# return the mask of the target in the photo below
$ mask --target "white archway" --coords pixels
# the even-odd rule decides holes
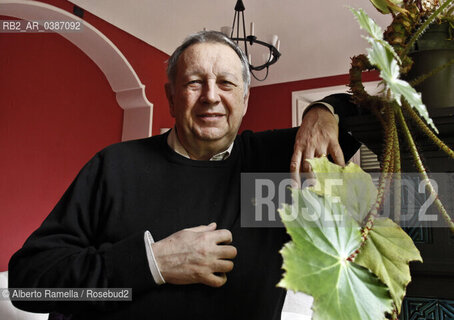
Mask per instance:
[[[90,57],[105,75],[112,89],[116,94],[117,102],[124,111],[122,138],[123,141],[151,136],[152,124],[152,116],[153,106],[146,97],[145,92],[145,87],[141,82],[136,73],[126,58],[116,46],[105,36],[98,30],[90,24],[76,16],[61,9],[41,2],[20,0],[0,0],[0,15],[10,16],[29,21],[70,21],[79,21],[82,25],[82,30],[78,32],[56,32],[68,40]]]

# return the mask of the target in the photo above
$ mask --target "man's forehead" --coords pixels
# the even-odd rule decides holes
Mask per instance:
[[[200,43],[194,44],[185,49],[179,58],[178,63],[179,65],[183,64],[186,69],[190,69],[204,64],[208,65],[229,66],[230,72],[232,74],[236,71],[241,71],[242,68],[241,61],[237,54],[232,48],[225,44],[207,42],[209,43]]]

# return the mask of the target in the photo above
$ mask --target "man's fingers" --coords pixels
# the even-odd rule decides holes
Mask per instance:
[[[216,244],[225,243],[223,244],[228,244],[232,242],[232,234],[229,230],[225,229],[220,229],[212,232],[210,235],[215,242]]]
[[[217,223],[213,222],[208,225],[202,225],[195,227],[185,229],[188,230],[195,232],[203,232],[212,231],[216,229],[216,224]]]
[[[331,155],[334,162],[335,163],[341,166],[345,166],[345,161],[343,153],[341,148],[339,144],[336,144],[330,148],[330,150],[329,154]]]
[[[218,260],[214,263],[213,267],[213,271],[216,273],[225,273],[229,272],[233,270],[234,264],[232,261],[228,260]]]
[[[296,148],[292,156],[290,164],[290,171],[291,173],[295,172],[299,172],[301,161],[302,151],[298,148],[297,150]]]
[[[302,172],[308,173],[311,172],[311,167],[309,162],[308,161],[304,161],[302,167]]]
[[[178,284],[202,283],[210,286],[217,287],[222,286],[226,280],[225,272],[230,272],[233,268],[233,262],[230,260],[235,258],[237,254],[236,248],[228,244],[232,242],[232,234],[229,230],[223,229],[216,230],[216,223],[211,223],[208,225],[203,225],[178,231],[166,238],[154,243],[153,248],[154,254],[163,276],[167,283]]]
[[[294,188],[299,188],[301,185],[300,175],[300,171],[301,159],[302,153],[300,149],[295,149],[295,150],[292,156],[290,164],[290,169],[291,177],[295,182]]]
[[[227,279],[227,277],[225,273],[220,273],[216,275],[214,274],[210,274],[203,278],[200,282],[203,284],[214,287],[220,287],[226,283]]]
[[[305,160],[309,159],[313,159],[316,155],[315,154],[315,150],[313,149],[309,149],[309,148],[305,150],[302,162],[302,172],[307,172],[305,173],[311,172],[311,167],[309,162]]]
[[[237,249],[233,246],[225,245],[222,245],[218,246],[218,258],[227,259],[233,259],[235,258],[237,254]]]

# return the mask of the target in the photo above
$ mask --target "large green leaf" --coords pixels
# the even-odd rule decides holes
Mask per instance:
[[[399,79],[400,73],[398,63],[381,43],[377,42],[372,42],[371,47],[367,49],[369,61],[380,69],[380,76],[385,82],[387,86],[390,89],[391,97],[401,106],[401,97],[404,97],[411,106],[416,109],[419,113],[434,130],[438,133],[438,131],[429,115],[426,106],[422,103],[421,94],[416,91],[409,83],[403,80]]]
[[[285,205],[279,211],[288,232],[292,238],[292,242],[285,245],[281,252],[284,259],[283,267],[286,272],[279,285],[288,289],[304,292],[314,297],[313,310],[313,319],[328,320],[335,319],[344,320],[369,320],[383,319],[386,312],[390,312],[392,308],[392,300],[386,287],[377,277],[366,269],[347,259],[360,246],[361,237],[359,224],[346,212],[346,208],[339,202],[334,201],[330,195],[321,196],[308,189],[303,190],[292,190],[293,205]]]
[[[369,36],[364,37],[371,45],[374,43],[379,43],[385,50],[387,55],[393,57],[400,63],[402,62],[392,46],[388,42],[384,40],[382,28],[374,22],[374,20],[369,17],[362,9],[356,10],[350,7],[350,9],[356,18],[361,28],[368,32]]]
[[[410,261],[422,261],[419,251],[415,246],[411,238],[395,223],[389,219],[385,218],[377,218],[374,223],[374,226],[361,250],[355,259],[355,263],[365,267],[372,271],[384,283],[388,286],[390,293],[399,312],[400,312],[402,301],[404,297],[406,288],[411,279],[409,265]]]
[[[357,165],[353,163],[349,163],[345,168],[332,163],[325,157],[307,160],[311,165],[312,170],[317,179],[313,190],[321,195],[327,194],[334,197],[339,197],[340,201],[346,208],[348,212],[357,222],[361,224],[369,212],[377,197],[377,190],[370,175],[365,172]]]
[[[380,71],[380,75],[389,90],[390,97],[400,106],[402,97],[426,120],[427,124],[431,126],[434,131],[438,133],[438,130],[429,115],[426,107],[423,103],[420,94],[406,81],[399,79],[400,73],[399,66],[400,60],[398,56],[391,45],[383,39],[380,27],[361,9],[357,10],[350,8],[357,19],[361,28],[367,31],[369,35],[364,38],[371,44],[371,48],[367,48],[368,58],[371,64],[376,66]]]
[[[362,9],[356,10],[352,8],[350,8],[350,9],[355,16],[359,23],[361,28],[368,32],[370,36],[376,39],[383,39],[383,32],[381,27],[375,23],[374,22]]]

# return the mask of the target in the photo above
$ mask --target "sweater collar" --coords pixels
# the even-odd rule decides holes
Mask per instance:
[[[175,128],[171,129],[169,134],[167,137],[167,143],[171,149],[180,155],[186,158],[190,159],[190,157],[188,153],[179,140],[177,135],[176,132],[176,128],[174,127]],[[231,144],[226,150],[212,156],[209,160],[212,161],[219,161],[227,159],[231,154],[233,147],[234,142],[231,143]]]

